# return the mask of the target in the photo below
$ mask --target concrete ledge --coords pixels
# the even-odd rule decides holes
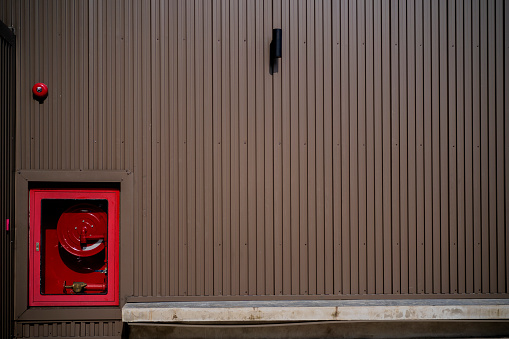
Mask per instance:
[[[330,321],[389,321],[456,320],[509,320],[509,300],[503,299],[465,299],[461,300],[451,299],[438,299],[436,300],[403,300],[337,301],[230,301],[216,302],[168,302],[146,303],[127,303],[122,310],[122,321],[129,323],[149,323],[153,322],[164,323],[242,323],[283,322]]]

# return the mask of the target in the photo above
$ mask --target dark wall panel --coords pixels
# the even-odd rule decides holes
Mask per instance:
[[[1,284],[0,295],[0,337],[10,337],[12,333],[13,303],[14,269],[13,269],[14,247],[13,243],[14,239],[13,229],[14,221],[14,181],[15,159],[15,131],[16,115],[15,104],[16,90],[15,73],[16,69],[15,50],[15,36],[4,22],[0,20],[0,160],[0,277]]]
[[[105,338],[121,338],[122,328],[122,321],[112,321],[102,320],[100,321],[74,321],[52,322],[21,322],[16,324],[16,338],[73,338],[92,338],[96,337]]]
[[[509,187],[507,95],[509,62],[508,4],[501,0],[432,1],[246,0],[150,1],[24,1],[2,6],[2,13],[10,13],[18,34],[18,103],[17,168],[25,170],[128,170],[134,174],[134,260],[133,264],[134,296],[145,297],[317,295],[360,297],[374,295],[507,296],[509,271],[507,216]],[[277,73],[269,74],[269,48],[273,26],[283,29],[283,54]],[[50,95],[42,105],[31,98],[30,86],[39,81],[49,84]]]

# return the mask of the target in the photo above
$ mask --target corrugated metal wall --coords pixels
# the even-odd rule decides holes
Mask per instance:
[[[121,265],[134,265],[134,296],[337,295],[351,297],[366,295],[507,295],[509,279],[509,238],[507,215],[509,208],[509,121],[506,117],[509,88],[509,7],[506,1],[457,1],[245,1],[25,1],[18,1],[19,69],[17,167],[21,169],[129,170],[134,172],[134,263],[122,261]],[[283,29],[283,54],[277,74],[269,75],[269,46],[273,26]],[[41,80],[49,85],[50,96],[42,105],[31,98],[30,87]]]
[[[16,326],[16,338],[38,338],[43,337],[48,338],[78,338],[82,337],[89,338],[95,337],[108,338],[121,338],[122,326],[123,326],[121,321],[104,321],[75,321],[53,322],[36,322],[18,323]]]
[[[14,238],[11,226],[14,221],[14,181],[15,159],[15,101],[16,93],[15,72],[16,68],[15,55],[15,36],[4,22],[0,21],[0,280],[1,284],[0,293],[0,337],[9,338],[12,333],[13,303],[13,242]]]

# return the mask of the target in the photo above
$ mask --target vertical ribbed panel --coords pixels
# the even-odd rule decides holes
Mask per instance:
[[[20,322],[16,323],[16,338],[22,338],[92,338],[96,337],[105,338],[120,338],[122,331],[122,321],[112,321],[102,320],[100,321],[73,321],[32,323],[28,322]]]
[[[509,6],[503,0],[430,1],[278,0],[114,1],[26,1],[20,1],[19,48],[18,165],[19,169],[128,170],[134,174],[134,263],[134,278],[134,296],[343,295],[399,294],[488,295],[508,292],[509,261],[507,219],[509,207],[509,138],[506,99],[509,95]],[[269,74],[269,46],[275,26],[283,30],[283,54],[278,73]],[[30,88],[36,82],[47,82],[50,93],[43,105],[32,99]]]
[[[128,141],[125,134],[130,126],[126,121],[127,110],[125,98],[133,94],[133,85],[126,83],[125,75],[131,71],[125,63],[125,50],[126,18],[124,2],[45,1],[39,2],[21,1],[20,6],[20,29],[18,34],[22,41],[20,54],[21,72],[20,110],[23,121],[19,138],[20,169],[31,169],[102,170],[132,168],[125,155],[127,146],[132,148],[132,138]],[[37,82],[45,82],[49,88],[49,95],[42,105],[31,97],[30,87]]]
[[[11,1],[3,1],[0,5],[0,19],[4,24],[8,26],[12,26],[15,19],[14,18],[15,13],[17,13],[16,8],[15,10],[16,5],[15,1],[9,0]]]
[[[14,238],[12,229],[14,225],[14,189],[15,151],[15,123],[16,118],[15,101],[16,89],[15,72],[16,68],[15,55],[15,36],[2,20],[0,23],[0,280],[2,284],[0,292],[0,336],[6,338],[10,337],[12,333],[13,303],[13,246],[11,242]]]

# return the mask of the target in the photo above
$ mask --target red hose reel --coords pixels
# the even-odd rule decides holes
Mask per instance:
[[[98,253],[104,248],[107,241],[107,214],[96,206],[89,204],[80,204],[71,207],[61,214],[57,227],[58,240],[64,249],[68,252],[79,257],[87,257],[92,256]]]
[[[57,226],[57,233],[59,242],[64,249],[71,254],[77,257],[90,257],[97,254],[106,248],[107,240],[107,214],[99,208],[91,204],[79,204],[69,208],[61,214]],[[65,294],[70,290],[74,293],[81,293],[94,291],[101,292],[106,290],[106,283],[74,282],[69,286],[65,280],[63,286]]]

